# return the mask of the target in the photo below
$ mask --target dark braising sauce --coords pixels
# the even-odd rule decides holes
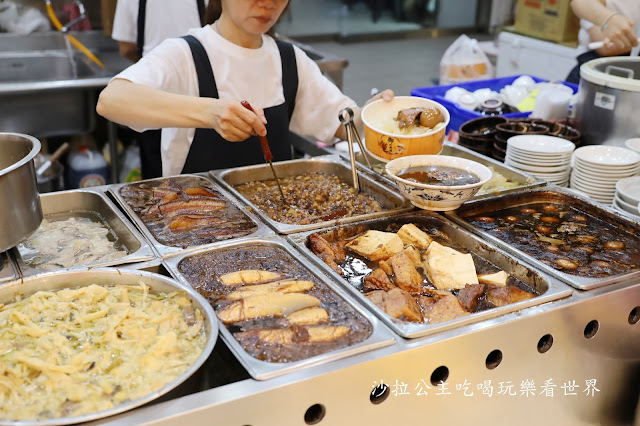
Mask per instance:
[[[588,277],[605,277],[640,269],[640,238],[589,214],[565,204],[543,203],[532,203],[525,205],[497,210],[465,217],[465,219],[478,228],[483,230],[556,269],[569,274]]]
[[[476,175],[465,170],[452,167],[437,165],[429,165],[427,166],[413,167],[402,170],[398,175],[400,178],[419,183],[431,185],[446,186],[460,186],[474,184],[480,182],[480,178]]]
[[[159,243],[169,246],[185,248],[249,235],[257,230],[257,225],[222,195],[214,189],[207,179],[190,176],[182,176],[127,185],[121,188],[119,193],[142,221]]]
[[[262,270],[280,273],[285,280],[290,278],[314,282],[314,287],[304,292],[321,300],[321,307],[329,313],[329,321],[321,324],[323,326],[347,326],[351,331],[335,340],[325,342],[315,342],[295,341],[290,344],[280,344],[266,343],[257,338],[239,338],[239,333],[252,330],[273,329],[283,329],[289,326],[286,318],[265,317],[226,324],[227,328],[236,338],[245,350],[255,358],[269,362],[284,363],[305,359],[364,341],[370,336],[373,330],[371,324],[361,315],[320,281],[301,264],[284,250],[276,246],[255,244],[251,244],[241,248],[227,249],[188,257],[178,264],[179,270],[197,291],[207,298],[217,312],[235,302],[226,298],[228,294],[243,287],[223,285],[218,278],[225,274],[241,270]]]

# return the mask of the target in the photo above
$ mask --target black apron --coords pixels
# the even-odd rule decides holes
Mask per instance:
[[[242,142],[230,142],[221,137],[214,129],[197,128],[182,173],[195,173],[218,169],[243,166],[264,163],[264,157],[258,137],[253,136]],[[297,67],[293,45],[280,41],[276,41],[281,59],[284,103],[264,110],[267,121],[267,136],[274,161],[279,161],[291,159],[291,151],[289,139],[289,123],[293,112],[298,85]],[[191,49],[198,78],[199,90],[199,97],[219,98],[217,87],[209,58],[202,44],[194,37],[189,35],[184,37]]]
[[[139,134],[137,138],[140,147],[141,169],[142,175],[144,179],[156,178],[162,176],[161,141],[161,128],[154,130],[149,130]],[[137,22],[137,47],[139,56],[142,57],[143,50],[145,39],[146,0],[139,0],[139,6]],[[197,4],[201,23],[202,25],[205,11],[204,0],[197,0]]]

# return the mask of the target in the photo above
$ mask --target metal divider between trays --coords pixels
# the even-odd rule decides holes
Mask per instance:
[[[367,321],[372,325],[372,334],[366,339],[353,345],[331,351],[302,360],[285,363],[275,363],[259,360],[246,352],[225,325],[218,319],[220,334],[224,342],[252,377],[258,380],[265,380],[308,367],[317,365],[391,345],[396,342],[395,335],[381,322],[350,295],[346,292],[321,270],[299,253],[297,249],[281,236],[273,235],[268,237],[254,238],[249,238],[225,241],[215,246],[202,247],[197,250],[178,254],[162,260],[172,275],[184,285],[191,286],[187,278],[180,272],[179,267],[180,262],[187,258],[212,252],[228,250],[240,247],[246,248],[251,245],[272,245],[282,249],[297,263],[350,306]]]

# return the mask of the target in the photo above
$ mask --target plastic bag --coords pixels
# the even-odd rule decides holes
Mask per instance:
[[[440,63],[440,85],[455,84],[461,82],[493,78],[494,71],[493,66],[486,55],[479,46],[477,39],[472,39],[465,35],[462,35],[456,39],[452,45],[448,47],[443,56]]]

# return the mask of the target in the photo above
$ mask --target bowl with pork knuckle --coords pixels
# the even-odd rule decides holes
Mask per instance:
[[[364,123],[365,146],[369,154],[381,161],[388,161],[401,157],[412,155],[428,155],[439,154],[442,149],[446,128],[450,120],[449,112],[440,103],[424,98],[408,96],[399,96],[390,101],[379,100],[371,103],[362,109],[362,119]]]

